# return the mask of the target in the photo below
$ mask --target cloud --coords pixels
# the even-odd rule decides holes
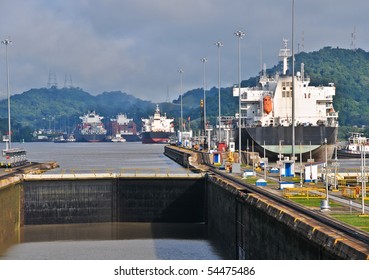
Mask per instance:
[[[282,38],[291,39],[291,0],[264,0],[260,1],[242,0],[205,0],[201,1],[189,0],[150,0],[106,0],[102,1],[82,0],[32,0],[16,0],[10,1],[0,0],[2,10],[1,39],[10,36],[14,43],[9,47],[9,62],[12,93],[20,93],[31,88],[46,87],[49,71],[57,73],[59,86],[63,86],[65,74],[71,75],[74,84],[94,94],[112,90],[121,90],[147,100],[158,101],[165,100],[168,88],[171,100],[179,96],[179,76],[176,69],[183,68],[183,91],[202,86],[202,65],[200,58],[207,57],[207,83],[209,87],[217,85],[217,49],[213,44],[220,39],[224,44],[221,50],[221,86],[231,86],[237,79],[237,39],[233,33],[240,29],[246,32],[246,37],[242,41],[242,79],[257,75],[260,67],[260,56],[269,68],[278,62],[278,50],[282,45]],[[367,28],[367,12],[369,4],[365,1],[355,0],[350,2],[338,0],[312,0],[308,2],[296,0],[295,42],[301,46],[303,33],[305,51],[314,51],[328,45],[349,48],[352,32],[356,26],[357,38],[357,46],[366,49],[369,43],[364,36]],[[0,92],[5,92],[5,70],[4,66],[5,52],[4,45],[0,50]]]

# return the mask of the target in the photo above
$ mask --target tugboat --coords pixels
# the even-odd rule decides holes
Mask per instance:
[[[369,138],[365,137],[363,133],[352,132],[350,137],[349,138],[347,143],[344,147],[338,148],[337,149],[337,157],[340,158],[360,158],[363,151],[364,151],[365,155],[365,157],[369,157]]]
[[[105,141],[106,137],[107,131],[104,127],[103,123],[101,121],[103,118],[93,111],[91,111],[84,115],[79,118],[82,120],[82,125],[77,130],[75,134],[76,141],[83,142],[98,142]]]
[[[142,136],[142,144],[156,143],[163,144],[169,143],[169,139],[175,135],[174,127],[173,123],[174,119],[172,118],[167,118],[165,113],[162,117],[160,111],[158,104],[156,110],[153,117],[152,115],[147,119],[142,119],[143,123],[141,137]]]
[[[332,157],[338,133],[338,114],[333,107],[333,97],[335,93],[335,87],[332,82],[326,86],[309,86],[310,80],[304,73],[304,64],[301,64],[301,72],[297,72],[292,83],[292,75],[288,75],[288,66],[287,59],[292,55],[287,46],[288,41],[284,39],[284,47],[279,51],[279,56],[283,61],[283,72],[272,77],[266,76],[266,69],[263,69],[257,87],[241,88],[241,147],[243,151],[253,145],[256,152],[263,155],[264,149],[269,160],[278,160],[279,156],[292,156],[292,129],[294,124],[295,134],[295,156],[299,157],[301,152],[303,160],[310,158],[310,153],[315,161],[321,161],[325,159],[325,148],[327,144],[328,156]],[[292,105],[293,93],[294,92],[295,116],[293,125]],[[235,130],[234,135],[236,146],[238,146],[239,140],[238,129]],[[233,90],[233,96],[239,96],[239,89],[236,85]],[[295,88],[293,92],[293,84]]]
[[[111,139],[112,142],[117,143],[121,143],[126,142],[126,139],[121,136],[121,134],[116,134],[116,136]]]

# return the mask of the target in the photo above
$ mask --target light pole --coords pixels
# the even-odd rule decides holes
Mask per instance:
[[[300,148],[299,146],[300,150],[300,186],[302,189],[303,185],[303,176],[302,172],[303,174],[302,170],[303,172],[302,161],[302,145],[300,141]]]
[[[206,135],[206,125],[207,121],[206,116],[206,69],[205,65],[207,61],[207,58],[202,58],[201,60],[203,63],[203,75],[204,91],[203,93],[204,97],[203,101],[204,111],[204,135]]]
[[[361,183],[362,189],[361,187],[362,195],[362,215],[365,215],[365,204],[366,188],[366,184],[367,178],[365,172],[366,167],[365,166],[365,144],[364,142],[361,146]]]
[[[242,163],[241,154],[241,57],[241,52],[240,43],[241,39],[245,36],[245,33],[242,31],[238,31],[234,33],[236,35],[238,39],[238,76],[239,96],[239,117],[238,124],[239,132],[238,130],[239,146],[239,161],[240,165]]]
[[[294,163],[295,161],[295,75],[294,46],[294,15],[295,5],[294,0],[292,0],[292,45],[291,49],[292,53],[292,159]]]
[[[282,153],[282,142],[284,142],[284,140],[279,140],[279,157],[278,155],[279,160],[278,164],[279,168],[279,181],[281,184],[282,178],[282,156],[283,158]]]
[[[325,145],[325,162],[326,168],[325,177],[326,193],[327,207],[329,207],[329,199],[328,194],[329,196],[328,187],[328,153],[327,140],[325,137],[324,141]]]
[[[325,179],[326,195],[326,199],[321,201],[321,207],[320,207],[322,211],[329,211],[330,206],[329,205],[329,201],[328,178],[328,156],[327,158],[328,153],[327,148],[328,150],[327,140],[325,137],[324,141],[325,147]]]
[[[5,44],[6,48],[6,60],[7,78],[7,93],[8,111],[8,140],[6,150],[10,149],[11,147],[11,129],[10,110],[10,102],[9,83],[9,76],[8,57],[8,45],[12,43],[12,41],[8,39],[4,39],[6,40],[1,41],[1,43]]]
[[[218,139],[220,143],[221,141],[221,104],[220,87],[220,47],[223,47],[223,43],[219,41],[215,43],[215,47],[216,45],[218,48],[218,114],[219,112],[218,116],[219,132],[219,137]]]
[[[185,72],[181,69],[179,69],[178,72],[180,76],[180,111],[181,109],[180,115],[181,113],[180,118],[180,127],[181,137],[180,141],[182,142],[183,123],[183,111],[182,94],[182,74]]]

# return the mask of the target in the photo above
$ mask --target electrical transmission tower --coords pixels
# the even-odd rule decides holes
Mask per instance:
[[[64,88],[73,88],[72,76],[69,74],[70,75],[66,74],[65,73]]]
[[[48,88],[55,87],[57,88],[57,81],[56,74],[55,72],[50,70],[49,73],[47,86]]]
[[[356,27],[354,27],[354,30],[351,34],[351,43],[350,47],[352,51],[356,51]]]

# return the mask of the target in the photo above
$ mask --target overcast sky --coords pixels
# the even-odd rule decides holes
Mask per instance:
[[[206,72],[207,88],[218,86],[218,48],[213,44],[219,40],[225,45],[220,48],[221,86],[226,87],[237,83],[238,41],[233,32],[241,30],[247,34],[241,41],[242,80],[257,75],[260,69],[261,61],[270,67],[278,63],[278,52],[282,45],[282,38],[291,39],[291,0],[10,0],[0,0],[0,39],[10,38],[13,44],[8,46],[8,55],[10,74],[10,94],[18,94],[33,88],[47,87],[49,77],[57,79],[58,87],[62,87],[71,80],[73,85],[95,95],[105,91],[122,91],[145,100],[160,102],[177,98],[180,93],[180,76],[176,70],[182,69],[183,92],[203,86],[203,64],[200,59],[207,57]],[[295,0],[295,50],[316,51],[326,46],[350,48],[352,33],[356,30],[356,47],[369,51],[369,2],[364,0]],[[6,98],[5,44],[0,49],[0,99]]]

